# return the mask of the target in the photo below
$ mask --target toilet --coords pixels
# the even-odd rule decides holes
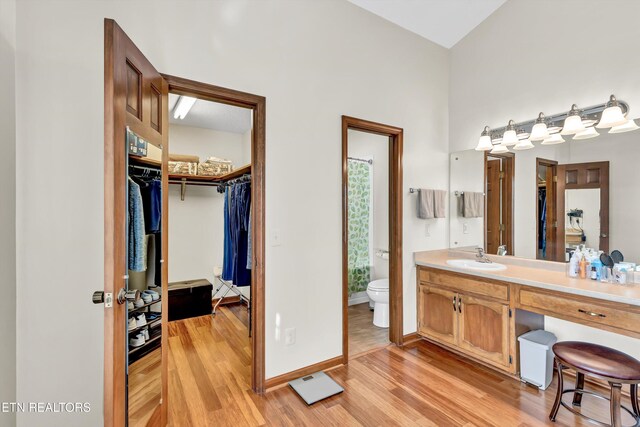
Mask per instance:
[[[373,324],[378,327],[385,328],[389,328],[389,279],[378,279],[369,283],[367,287],[367,294],[374,303],[374,311]]]

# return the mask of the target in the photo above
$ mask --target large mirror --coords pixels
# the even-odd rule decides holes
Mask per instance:
[[[640,193],[640,169],[637,162],[640,157],[640,132],[609,134],[607,129],[599,129],[600,135],[593,139],[575,140],[565,136],[566,142],[552,145],[535,144],[533,149],[493,155],[484,151],[469,150],[451,153],[450,161],[450,248],[483,247],[487,253],[513,255],[518,257],[566,262],[570,252],[580,245],[608,252],[620,249],[627,261],[640,262],[640,250],[634,237],[638,235],[640,220],[637,216]]]

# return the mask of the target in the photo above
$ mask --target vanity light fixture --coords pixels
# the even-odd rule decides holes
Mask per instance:
[[[506,145],[500,144],[496,145],[495,144],[493,148],[490,152],[490,154],[503,154],[509,152],[509,150]]]
[[[515,120],[510,120],[503,135],[502,140],[502,144],[506,147],[516,145],[519,141],[516,133]]]
[[[611,127],[610,133],[620,133],[640,129],[640,124],[627,118],[630,108],[628,103],[611,95],[608,102],[598,104],[583,108],[578,108],[576,104],[571,105],[571,111],[548,115],[539,113],[537,118],[516,123],[510,119],[507,126],[493,128],[485,127],[475,150],[486,151],[496,154],[509,152],[508,147],[514,146],[514,150],[524,150],[533,148],[535,142],[542,141],[542,145],[560,144],[566,141],[561,135],[573,135],[575,140],[587,139],[597,137],[600,133],[594,128]],[[492,147],[487,143],[490,139]]]
[[[549,137],[549,132],[545,120],[545,116],[541,111],[532,129],[529,139],[532,141],[541,141]]]
[[[529,138],[521,140],[518,144],[517,144],[512,148],[515,150],[526,150],[531,149],[535,147]]]
[[[486,151],[491,150],[493,149],[493,145],[490,134],[490,130],[489,126],[485,126],[484,130],[483,131],[480,136],[478,144],[475,149],[477,151]]]
[[[174,119],[184,119],[197,100],[196,98],[185,96],[180,96],[174,108]]]
[[[584,140],[594,138],[598,136],[599,136],[599,134],[593,126],[587,128],[583,131],[579,132],[574,135],[573,140]]]
[[[627,121],[617,100],[613,93],[606,105],[606,107],[602,113],[599,123],[595,126],[598,128],[609,128],[622,125],[626,123]]]
[[[556,133],[551,135],[540,144],[543,145],[552,145],[559,144],[565,142],[564,138],[558,133]]]
[[[564,122],[562,130],[560,133],[562,135],[572,135],[585,130],[585,127],[583,123],[580,115],[580,111],[575,103],[573,104],[569,113],[567,117]]]
[[[628,132],[636,130],[640,128],[635,122],[636,121],[632,119],[628,119],[627,122],[621,125],[612,127],[609,131],[608,133],[614,134]]]

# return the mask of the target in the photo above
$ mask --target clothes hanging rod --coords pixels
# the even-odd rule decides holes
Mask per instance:
[[[351,160],[368,163],[368,164],[372,165],[373,161],[372,159],[364,159],[353,157],[348,157],[349,160]]]

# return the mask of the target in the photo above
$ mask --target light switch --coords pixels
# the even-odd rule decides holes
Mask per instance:
[[[468,234],[469,232],[468,224],[467,223],[463,223],[463,232],[464,234]]]

